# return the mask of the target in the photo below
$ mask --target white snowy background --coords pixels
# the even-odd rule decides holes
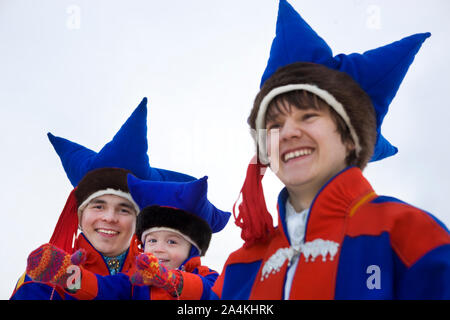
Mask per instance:
[[[8,299],[18,278],[25,271],[27,254],[49,239],[71,188],[59,159],[45,135],[49,131],[97,151],[111,139],[144,96],[148,97],[149,158],[152,166],[188,173],[197,177],[209,175],[209,199],[219,208],[230,211],[238,196],[253,149],[246,121],[264,69],[275,30],[278,0],[113,1],[109,0],[2,0],[0,4],[0,165],[2,169],[0,185],[1,221],[0,244],[0,299]],[[335,53],[362,52],[400,39],[413,33],[430,31],[433,35],[423,45],[392,104],[383,126],[384,135],[400,149],[397,156],[369,165],[365,172],[378,194],[394,196],[432,213],[449,226],[450,216],[448,201],[450,173],[449,164],[450,110],[448,101],[450,68],[448,60],[450,25],[450,2],[446,0],[342,0],[290,0],[292,4],[312,27],[327,41]],[[203,263],[220,272],[229,253],[241,246],[240,232],[232,218],[223,232],[215,235]],[[281,185],[271,173],[264,178],[266,199],[271,211],[275,213],[275,201]]]

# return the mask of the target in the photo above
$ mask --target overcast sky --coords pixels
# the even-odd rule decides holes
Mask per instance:
[[[219,208],[230,211],[244,180],[246,168],[254,149],[246,121],[264,69],[274,34],[278,0],[217,0],[131,1],[1,0],[0,6],[0,165],[3,170],[0,192],[3,222],[0,237],[0,299],[8,299],[18,278],[24,272],[28,253],[48,241],[71,188],[59,159],[45,135],[49,131],[97,151],[111,139],[144,96],[148,97],[149,158],[152,166],[179,171],[198,177],[209,175],[209,199]],[[397,156],[370,165],[364,172],[378,194],[393,196],[432,213],[446,224],[450,226],[450,212],[447,198],[450,194],[450,155],[448,148],[450,110],[448,100],[450,67],[448,61],[450,22],[448,18],[450,2],[446,0],[342,0],[290,0],[292,4],[312,27],[326,40],[335,54],[366,51],[418,32],[433,33],[419,52],[386,116],[383,128],[384,136],[400,149]],[[240,233],[232,218],[223,232],[214,236],[203,263],[220,272],[227,255],[241,246]],[[264,180],[266,199],[270,210],[274,213],[276,198],[282,186],[273,175],[267,174]]]

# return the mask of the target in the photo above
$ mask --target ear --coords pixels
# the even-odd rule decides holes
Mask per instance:
[[[356,160],[357,159],[356,152],[356,148],[354,143],[352,139],[348,139],[344,144],[344,145],[346,149],[346,156],[347,164],[350,164],[349,161],[352,162],[354,162],[348,159],[352,159]]]
[[[354,142],[350,139],[343,144],[345,145],[347,152],[347,156],[350,152],[355,151],[355,147],[356,149]]]

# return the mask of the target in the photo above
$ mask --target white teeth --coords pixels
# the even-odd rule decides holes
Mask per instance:
[[[110,235],[114,234],[118,234],[118,233],[117,231],[109,230],[101,229],[99,229],[96,231],[107,234],[112,234]]]
[[[312,150],[310,149],[302,149],[294,151],[285,154],[284,159],[285,162],[291,159],[306,155],[308,155],[312,153]]]

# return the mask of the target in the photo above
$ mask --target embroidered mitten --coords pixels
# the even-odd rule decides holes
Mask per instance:
[[[32,280],[42,282],[47,282],[58,285],[64,288],[68,286],[67,281],[72,272],[68,272],[68,268],[72,265],[77,265],[81,264],[85,261],[86,257],[85,251],[81,249],[77,251],[72,255],[71,255],[51,244],[44,244],[32,252],[28,255],[26,273]]]
[[[161,264],[159,262],[157,258],[152,253],[142,253],[137,258],[136,262],[137,266],[137,270],[131,277],[132,284],[137,285],[146,285],[159,287],[165,290],[174,297],[180,297],[183,287],[183,279],[182,272],[178,270],[169,270]]]

